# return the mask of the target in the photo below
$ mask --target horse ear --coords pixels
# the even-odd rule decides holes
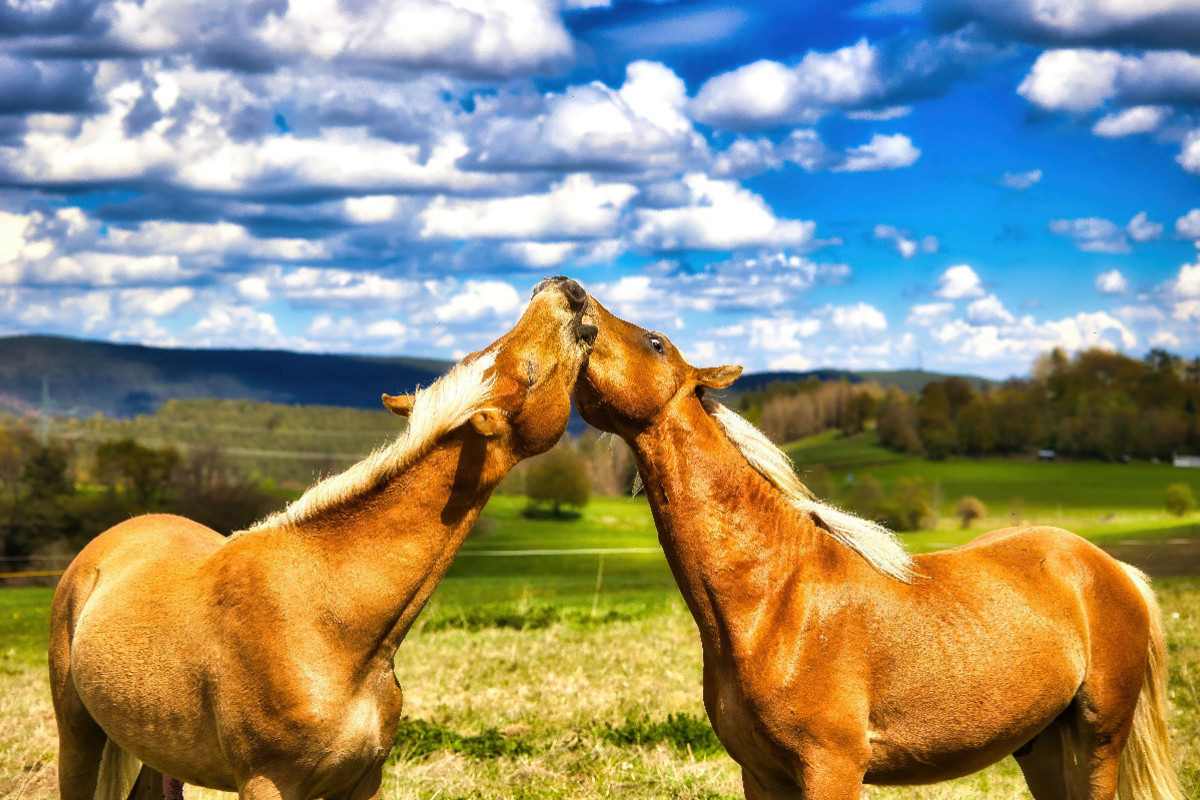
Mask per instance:
[[[491,437],[495,435],[499,432],[502,421],[502,416],[499,410],[495,409],[483,409],[475,413],[470,417],[469,422],[476,432],[485,437]]]
[[[743,370],[743,366],[722,366],[702,369],[698,371],[697,382],[704,387],[715,390],[720,390],[728,387],[740,376]]]
[[[392,413],[402,417],[408,417],[412,411],[415,397],[412,395],[405,395],[393,396],[385,393],[382,396],[383,405]]]

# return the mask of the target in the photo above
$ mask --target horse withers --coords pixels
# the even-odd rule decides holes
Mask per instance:
[[[1166,720],[1166,655],[1160,610],[1145,576],[1068,531],[1038,525],[997,530],[960,547],[911,558],[890,530],[815,500],[796,477],[789,459],[751,425],[710,397],[737,379],[741,367],[693,368],[666,337],[617,318],[593,300],[599,335],[575,391],[576,406],[590,425],[620,435],[632,448],[668,562],[699,629],[703,650],[705,707],[718,737],[741,767],[746,797],[858,800],[863,783],[903,785],[937,782],[971,773],[1014,753],[1035,800],[1183,800],[1169,754]]]
[[[402,692],[392,669],[395,652],[500,480],[520,459],[549,449],[564,432],[570,412],[569,396],[596,331],[584,316],[587,296],[576,282],[558,278],[541,282],[517,326],[490,346],[468,357],[431,386],[408,396],[383,396],[386,407],[410,420],[398,439],[343,473],[324,480],[283,511],[229,538],[182,517],[150,514],[121,523],[93,540],[70,565],[53,598],[49,665],[59,737],[59,779],[62,800],[124,800],[132,788],[139,798],[179,792],[178,781],[237,793],[247,800],[330,798],[357,800],[377,796],[401,710]]]

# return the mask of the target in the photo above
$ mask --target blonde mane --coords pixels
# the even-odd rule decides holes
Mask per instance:
[[[341,473],[323,479],[311,487],[299,498],[284,509],[233,535],[264,529],[299,525],[330,509],[373,490],[408,467],[428,451],[440,437],[463,424],[476,412],[483,410],[494,386],[496,376],[485,374],[494,362],[494,354],[486,353],[468,363],[461,363],[429,386],[416,392],[407,427],[396,439]]]
[[[818,501],[796,476],[791,459],[754,426],[739,415],[721,404],[706,398],[703,402],[705,408],[738,451],[745,457],[749,464],[781,492],[797,508],[817,515],[833,538],[861,555],[877,570],[900,581],[911,582],[917,577],[911,556],[893,532],[878,524]]]

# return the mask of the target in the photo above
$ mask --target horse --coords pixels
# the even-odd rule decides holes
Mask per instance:
[[[228,538],[187,518],[148,514],[118,524],[89,543],[71,563],[53,596],[49,658],[52,694],[59,735],[59,780],[62,800],[124,800],[132,789],[135,797],[181,796],[180,782],[238,793],[243,800],[360,800],[379,796],[383,765],[394,741],[403,695],[392,666],[397,649],[466,537],[493,489],[520,459],[548,450],[563,434],[570,414],[570,392],[596,332],[584,315],[587,296],[578,283],[559,277],[539,283],[526,311],[512,330],[415,395],[382,396],[385,407],[409,421],[401,436],[346,471],[317,483],[289,507]]]
[[[739,377],[741,366],[694,368],[666,337],[615,317],[593,299],[591,312],[600,332],[573,394],[584,420],[625,440],[633,451],[667,560],[698,628],[703,650],[703,700],[717,737],[742,769],[744,794],[749,799],[858,800],[864,784],[909,785],[938,782],[975,772],[1013,753],[1035,800],[1183,800],[1170,757],[1166,719],[1166,655],[1160,609],[1146,577],[1074,534],[1053,527],[1023,526],[993,531],[957,548],[911,557],[893,532],[815,499],[797,477],[789,459],[754,427],[710,396]]]

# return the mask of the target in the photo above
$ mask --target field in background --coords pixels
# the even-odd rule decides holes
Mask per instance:
[[[702,711],[699,639],[660,552],[646,501],[640,498],[594,498],[578,520],[525,519],[523,497],[496,496],[406,641],[397,660],[397,673],[405,688],[407,717],[386,775],[385,798],[724,798],[740,798],[738,769],[717,744]],[[867,436],[846,439],[824,434],[789,447],[801,468],[825,462],[839,487],[848,473],[875,475],[887,490],[898,478],[918,475],[941,488],[941,520],[935,530],[904,535],[914,551],[935,549],[1009,522],[1016,507],[1022,520],[1059,524],[1138,556],[1166,552],[1173,567],[1181,562],[1171,541],[1200,541],[1200,513],[1180,520],[1161,510],[1165,484],[1187,479],[1200,495],[1200,474],[1158,465],[1009,461],[916,461],[883,450]],[[27,800],[56,798],[54,725],[44,671],[50,589],[0,589],[0,768],[0,797]],[[1157,580],[1169,634],[1174,737],[1188,796],[1200,796],[1200,577]],[[878,800],[1011,800],[1028,796],[1012,759],[976,775],[931,787],[869,790]],[[990,516],[964,534],[950,512],[962,494],[973,494],[987,502]],[[189,797],[216,798],[218,793],[189,791]]]

